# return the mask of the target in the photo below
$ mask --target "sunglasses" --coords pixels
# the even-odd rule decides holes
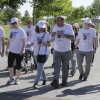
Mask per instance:
[[[30,24],[32,22],[27,22],[27,24]]]
[[[73,30],[76,30],[76,28],[73,28]]]
[[[11,23],[11,25],[15,25],[17,23],[15,22],[13,23]]]

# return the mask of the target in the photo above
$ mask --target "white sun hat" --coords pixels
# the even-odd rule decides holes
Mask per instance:
[[[37,24],[38,27],[41,28],[45,28],[46,26],[44,22],[45,21],[38,21]]]
[[[87,17],[84,21],[84,23],[91,24],[92,23],[91,19]]]
[[[14,17],[15,18],[12,18],[10,23],[12,24],[13,23],[18,22],[18,18]]]

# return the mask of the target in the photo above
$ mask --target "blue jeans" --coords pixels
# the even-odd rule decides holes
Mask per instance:
[[[34,55],[35,60],[37,65],[37,73],[35,81],[35,84],[37,84],[37,86],[40,79],[42,73],[43,80],[47,80],[46,75],[44,71],[44,68],[43,67],[45,63],[38,63],[37,60],[37,56]],[[46,59],[48,59],[48,55],[46,55]]]

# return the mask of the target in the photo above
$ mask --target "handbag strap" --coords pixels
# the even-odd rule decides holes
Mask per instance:
[[[38,54],[39,54],[40,49],[41,45],[42,44],[39,45]],[[42,41],[44,37],[46,33],[46,32],[45,32],[42,38]],[[46,51],[45,49],[45,53],[46,55]],[[47,45],[46,48],[47,50]]]

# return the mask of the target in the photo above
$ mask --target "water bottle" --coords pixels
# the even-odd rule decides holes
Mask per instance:
[[[77,57],[76,53],[74,53],[73,58],[73,60],[76,60],[76,55]]]

